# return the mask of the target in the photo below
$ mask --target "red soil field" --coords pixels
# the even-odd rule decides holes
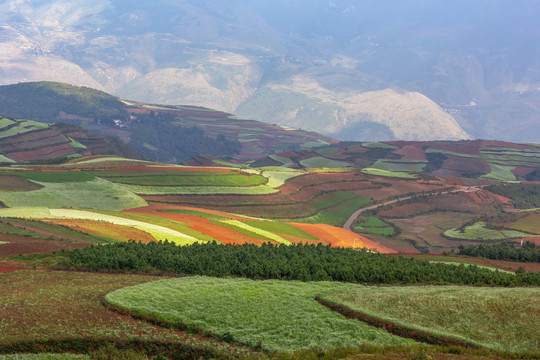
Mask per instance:
[[[469,158],[465,160],[461,157],[449,155],[447,155],[447,159],[444,161],[443,166],[444,169],[457,171],[462,174],[464,171],[468,171],[476,173],[488,173],[491,171],[489,165],[485,160],[481,159],[475,159]]]
[[[46,147],[34,150],[23,151],[8,153],[7,155],[9,158],[19,162],[30,160],[34,160],[47,159],[57,157],[65,156],[79,152],[66,142],[66,143],[53,146]]]
[[[4,175],[0,177],[0,191],[27,191],[38,190],[44,187],[41,185],[23,178],[15,175]]]
[[[512,203],[512,200],[503,196],[496,194],[490,192],[485,190],[478,191],[466,193],[469,198],[473,199],[476,203],[485,204],[500,203],[504,204],[508,204]]]
[[[525,177],[529,174],[536,170],[535,168],[526,167],[522,166],[517,166],[519,167],[515,167],[511,172],[515,175],[522,176],[520,177]]]
[[[376,249],[378,251],[382,253],[395,253],[396,251],[376,242],[372,241],[365,237],[347,230],[329,225],[323,224],[288,223],[299,228],[307,233],[327,242],[333,247],[360,248]]]
[[[517,240],[516,239],[516,243],[521,243],[521,241],[526,242],[526,241],[531,242],[537,245],[540,245],[540,236],[538,237],[529,237]]]
[[[394,153],[401,155],[406,159],[422,160],[426,160],[426,156],[425,151],[423,148],[425,145],[425,143],[417,142],[411,142],[413,143],[408,143],[399,149],[395,150]]]
[[[17,271],[27,270],[34,269],[29,267],[20,264],[20,263],[13,261],[9,261],[3,260],[5,261],[0,261],[0,274],[5,273],[9,273]]]
[[[5,244],[0,244],[0,258],[3,258],[11,256],[16,256],[20,254],[46,253],[50,253],[64,249],[69,250],[82,248],[88,246],[88,243],[74,242],[68,240],[41,238],[2,234],[2,241],[9,242]]]

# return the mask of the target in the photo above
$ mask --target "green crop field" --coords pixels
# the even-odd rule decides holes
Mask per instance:
[[[10,119],[3,119],[2,124],[1,122],[0,126],[3,125],[0,131],[0,138],[4,138],[35,130],[45,129],[50,126],[47,124],[37,122],[28,120],[15,120],[10,123],[7,121],[5,121]],[[13,123],[17,123],[18,124],[12,127]]]
[[[411,328],[475,343],[492,349],[516,351],[528,350],[533,351],[538,349],[540,338],[540,288],[484,288],[461,286],[423,286],[414,287],[348,288],[326,292],[322,297],[327,300],[342,304],[356,311]]]
[[[388,171],[393,172],[421,172],[428,162],[424,160],[390,160],[384,159],[382,160],[377,160],[370,168]]]
[[[125,188],[128,189],[134,193],[142,195],[153,195],[176,194],[180,195],[185,194],[196,194],[203,195],[220,194],[243,195],[264,195],[278,193],[279,191],[267,185],[249,186],[241,187],[243,186],[189,186],[183,187],[161,186],[124,185]]]
[[[349,192],[337,192],[328,194],[326,195],[335,194],[335,195],[329,198],[325,198],[323,202],[319,201],[315,204],[317,209],[321,209],[315,215],[304,218],[294,219],[294,221],[312,223],[320,223],[338,226],[342,226],[350,215],[356,210],[363,207],[367,203],[371,202],[371,200],[361,196],[359,196]]]
[[[352,286],[340,283],[322,282],[312,282],[308,283],[275,281],[256,281],[244,279],[221,279],[200,277],[169,279],[121,289],[108,294],[106,301],[116,306],[150,316],[158,317],[173,325],[179,326],[183,325],[194,330],[199,328],[248,345],[252,347],[262,346],[262,348],[274,351],[291,351],[303,348],[330,348],[338,346],[358,347],[363,344],[392,345],[414,343],[409,340],[403,339],[355,320],[349,320],[317,303],[313,298],[320,292],[348,289]]]
[[[329,159],[321,156],[322,157],[314,157],[300,161],[300,164],[305,167],[312,168],[341,168],[350,166],[350,164],[346,162]]]
[[[366,168],[362,169],[362,172],[369,175],[398,178],[405,179],[417,179],[420,177],[416,174],[412,174],[405,172],[401,172],[384,170],[370,167],[371,168]]]
[[[484,175],[481,177],[492,179],[504,181],[514,181],[516,180],[515,175],[510,171],[514,169],[514,166],[505,166],[492,163],[489,163],[490,168],[491,172],[486,175]]]
[[[292,225],[287,224],[283,222],[275,221],[243,221],[248,225],[267,231],[280,234],[289,235],[302,238],[313,240],[318,240],[317,238],[311,235]]]
[[[214,175],[214,173],[206,173],[208,174],[198,176],[194,175],[186,176],[182,174],[151,176],[108,177],[107,179],[113,182],[127,184],[150,186],[235,186],[244,187],[261,185],[266,183],[268,179],[259,175],[234,174],[222,175]]]
[[[0,191],[0,201],[10,207],[55,207],[90,208],[99,209],[122,210],[130,208],[145,206],[148,204],[141,198],[121,185],[112,183],[103,179],[95,178],[94,180],[81,182],[42,182],[43,188],[37,190],[22,192],[18,192]]]
[[[96,178],[87,172],[75,171],[23,171],[19,171],[17,172],[1,172],[0,175],[16,175],[26,179],[38,182],[53,183],[81,182],[85,182],[94,180]]]
[[[393,227],[376,217],[368,216],[365,222],[354,223],[354,231],[361,233],[368,233],[389,236],[395,233],[395,231]]]
[[[493,241],[507,239],[516,239],[533,236],[533,235],[514,230],[505,230],[507,229],[500,230],[490,229],[486,227],[486,223],[482,222],[478,222],[466,227],[461,231],[455,228],[444,231],[444,235],[450,238],[475,241]]]

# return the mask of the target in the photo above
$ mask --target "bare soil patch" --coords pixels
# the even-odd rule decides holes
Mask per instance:
[[[31,181],[15,175],[2,175],[0,178],[0,191],[27,191],[38,190],[44,187],[43,186]]]

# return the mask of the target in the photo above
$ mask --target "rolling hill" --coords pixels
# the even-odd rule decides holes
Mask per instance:
[[[156,105],[125,101],[101,91],[89,88],[51,82],[37,82],[35,83],[23,83],[0,87],[0,113],[10,117],[26,119],[48,123],[53,122],[67,122],[101,135],[116,136],[147,158],[168,163],[177,163],[199,154],[235,157],[242,159],[254,159],[278,152],[321,146],[337,142],[334,139],[312,132],[239,118],[227,113],[210,109],[192,106],[182,106]]]
[[[497,141],[480,140],[449,142],[442,141],[428,142],[415,142],[397,141],[360,143],[350,142],[343,142],[333,145],[310,150],[289,152],[278,154],[253,162],[252,166],[282,166],[294,168],[325,167],[329,168],[350,167],[358,167],[363,168],[368,172],[377,173],[382,176],[386,171],[389,176],[411,172],[445,176],[453,176],[469,178],[482,178],[506,181],[520,180],[537,181],[540,167],[540,146],[533,144],[520,144]]]
[[[393,0],[380,6],[351,0],[276,2],[234,0],[218,4],[213,1],[158,1],[154,8],[139,2],[100,0],[95,2],[52,0],[35,3],[16,3],[0,1],[2,57],[0,63],[3,84],[47,80],[83,85],[106,91],[121,97],[150,103],[191,104],[278,124],[291,121],[303,129],[316,130],[343,140],[412,140],[486,138],[510,141],[536,141],[534,134],[538,133],[538,73],[536,69],[538,30],[535,25],[540,9],[535,1],[527,0],[519,4],[505,0],[492,4],[455,1],[451,4],[415,0],[408,4]],[[389,95],[394,106],[383,106]],[[411,123],[420,129],[409,133]],[[430,123],[430,132],[419,125]]]
[[[12,163],[35,161],[46,163],[62,162],[69,158],[92,155],[115,155],[137,159],[142,159],[142,155],[128,146],[117,137],[97,135],[79,127],[63,123],[56,123],[46,124],[29,120],[17,120],[5,117],[0,117],[0,148],[1,162]]]

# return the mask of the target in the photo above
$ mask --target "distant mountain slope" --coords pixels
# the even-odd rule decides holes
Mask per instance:
[[[540,15],[540,4],[534,0],[489,2],[457,0],[452,2],[415,0],[408,2],[391,0],[381,3],[350,0],[246,1],[156,0],[152,4],[122,0],[71,1],[49,0],[34,2],[0,0],[1,32],[0,82],[6,84],[22,81],[53,80],[79,84],[107,91],[121,97],[149,103],[188,104],[211,108],[273,123],[290,125],[290,121],[304,129],[324,131],[326,135],[348,140],[377,139],[406,139],[410,140],[483,138],[535,142],[540,131],[540,73],[538,69],[540,32],[536,20]],[[295,86],[294,80],[307,79],[318,86],[307,89]],[[377,104],[392,99],[392,106],[364,106],[362,96]],[[430,132],[419,126],[426,122],[430,124]],[[394,90],[400,96],[385,97]]]
[[[254,166],[284,166],[292,168],[301,168],[322,167],[333,168],[350,166],[364,168],[376,174],[387,174],[412,172],[437,175],[476,178],[480,177],[490,179],[508,181],[521,180],[536,181],[540,180],[540,145],[511,143],[498,141],[476,140],[451,142],[444,141],[426,142],[412,142],[398,141],[359,143],[355,142],[344,142],[334,145],[311,150],[289,152],[273,155],[250,164]]]
[[[254,159],[278,152],[316,147],[336,142],[336,140],[316,133],[269,124],[253,120],[240,119],[230,114],[210,109],[191,106],[154,105],[125,101],[103,92],[89,88],[51,82],[38,82],[0,86],[0,114],[16,118],[27,118],[43,122],[66,122],[102,135],[114,135],[149,159],[172,163],[177,163],[200,154],[236,157],[240,159]]]
[[[0,162],[6,162],[47,161],[61,160],[67,158],[91,155],[99,155],[103,154],[123,156],[138,159],[143,158],[138,152],[132,149],[117,138],[97,135],[85,130],[71,125],[60,123],[45,124],[28,120],[17,120],[0,116]]]

